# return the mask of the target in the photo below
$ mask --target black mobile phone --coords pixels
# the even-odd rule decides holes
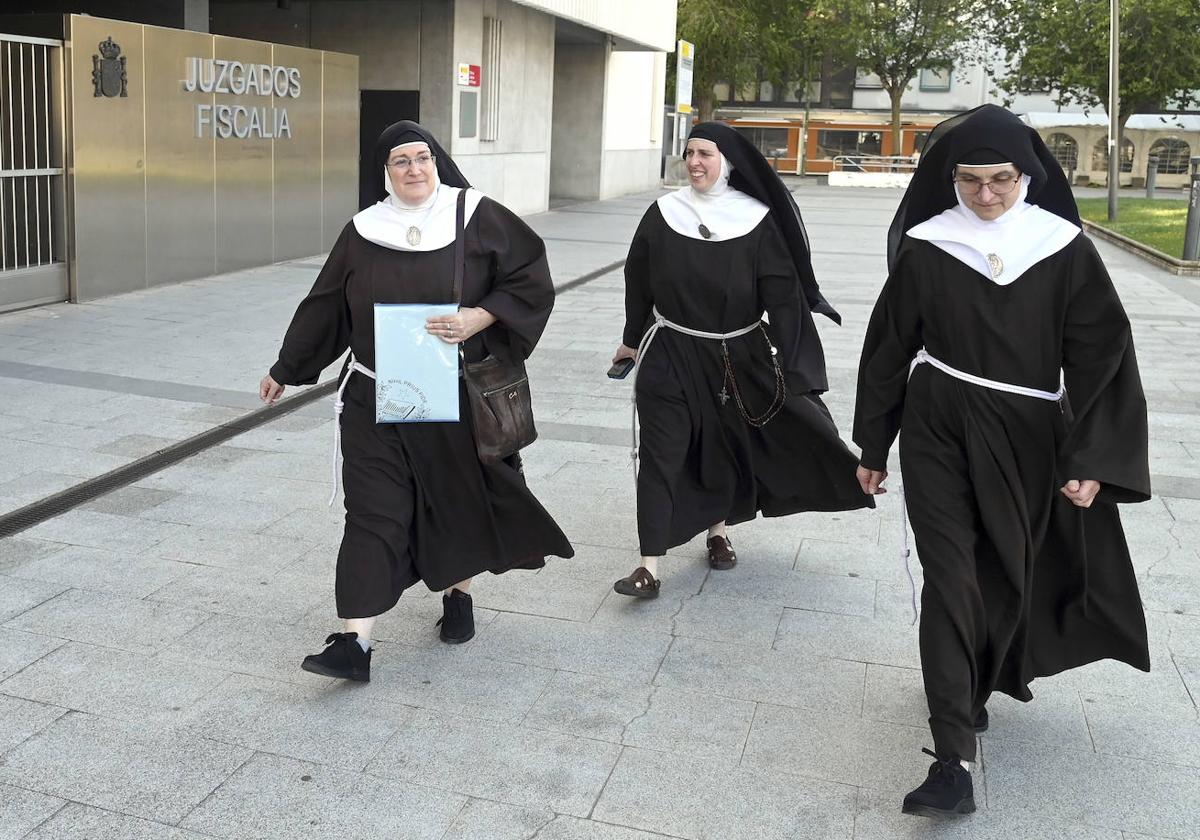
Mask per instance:
[[[631,358],[626,358],[614,363],[607,373],[607,376],[612,379],[624,379],[634,367],[635,360]]]

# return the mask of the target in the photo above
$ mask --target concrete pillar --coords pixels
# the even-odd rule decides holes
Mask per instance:
[[[458,3],[442,0],[420,0],[420,65],[419,69],[420,121],[448,150],[453,146],[452,125],[452,106],[455,93],[455,8]]]
[[[550,192],[551,198],[567,198],[583,200],[597,200],[601,195],[604,131],[604,115],[607,69],[611,47],[607,42],[594,44],[560,43],[555,44],[553,112],[552,118]]]

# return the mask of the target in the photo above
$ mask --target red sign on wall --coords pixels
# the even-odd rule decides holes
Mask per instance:
[[[479,87],[481,83],[481,66],[472,64],[460,63],[458,66],[458,84],[462,86]]]

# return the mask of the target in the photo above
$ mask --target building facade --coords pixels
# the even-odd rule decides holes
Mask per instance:
[[[675,0],[307,0],[283,3],[272,0],[209,0],[209,13],[212,32],[358,55],[360,62],[361,161],[381,129],[400,118],[417,119],[439,138],[475,186],[521,214],[546,210],[551,199],[594,200],[657,185],[661,152],[661,103],[664,92],[666,53],[674,49]],[[373,175],[364,172],[364,199]]]
[[[676,0],[47,0],[5,4],[0,25],[0,111],[18,130],[0,139],[0,310],[59,300],[79,300],[324,252],[355,210],[374,199],[382,173],[369,171],[374,141],[383,128],[399,119],[417,119],[440,139],[473,185],[522,215],[546,210],[552,200],[596,200],[660,185],[666,53],[674,49]]]

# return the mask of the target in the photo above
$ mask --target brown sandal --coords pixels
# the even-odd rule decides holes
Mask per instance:
[[[708,557],[710,567],[717,570],[724,570],[733,568],[737,562],[737,557],[726,537],[714,536],[707,539]]]
[[[615,582],[613,588],[616,593],[637,598],[650,599],[658,597],[661,584],[645,567],[639,566],[632,574]]]

